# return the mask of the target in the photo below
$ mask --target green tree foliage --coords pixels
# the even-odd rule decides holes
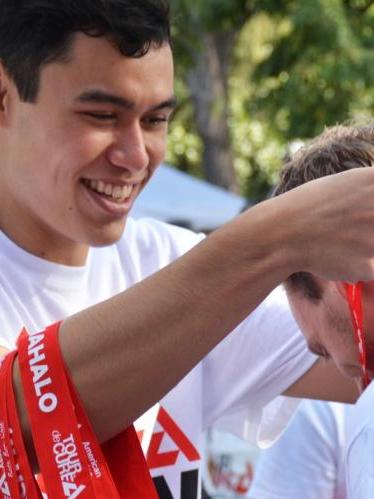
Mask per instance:
[[[178,81],[177,88],[181,101],[171,132],[169,160],[184,169],[202,175],[199,166],[203,159],[204,141],[198,134],[187,76],[197,59],[197,55],[205,50],[205,34],[213,34],[218,40],[224,37],[231,42],[226,59],[228,108],[227,119],[230,132],[235,169],[242,192],[255,199],[262,199],[276,179],[277,171],[289,143],[299,139],[305,140],[320,132],[324,126],[362,115],[372,115],[374,107],[374,93],[372,89],[374,81],[374,1],[363,0],[172,0],[175,14],[175,47]]]
[[[245,0],[173,0],[175,49],[178,73],[184,80],[189,91],[181,93],[191,100],[193,107],[193,116],[188,116],[189,122],[194,121],[197,132],[201,139],[201,164],[206,178],[212,182],[234,191],[238,189],[234,166],[234,157],[228,123],[229,117],[229,80],[234,48],[242,27],[253,13],[253,1]],[[181,157],[180,153],[183,149],[179,143],[178,148],[179,160],[185,164],[185,157]],[[181,135],[181,127],[176,127],[178,139]],[[175,142],[172,136],[171,143]]]
[[[274,2],[284,7],[276,14],[280,22],[286,22],[289,27],[274,40],[271,54],[258,66],[254,74],[255,81],[261,90],[249,105],[249,111],[269,113],[275,118],[275,124],[288,140],[298,137],[307,138],[319,133],[324,126],[343,121],[360,113],[372,113],[374,106],[374,94],[372,90],[374,82],[374,10],[370,8],[373,2],[334,0],[304,0],[303,2],[293,1]]]

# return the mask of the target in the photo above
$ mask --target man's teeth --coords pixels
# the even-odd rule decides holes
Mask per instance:
[[[122,202],[129,198],[133,190],[133,185],[123,186],[116,186],[111,184],[107,184],[102,181],[92,180],[86,180],[86,185],[93,190],[101,194],[105,194],[107,196],[112,198],[117,201]]]

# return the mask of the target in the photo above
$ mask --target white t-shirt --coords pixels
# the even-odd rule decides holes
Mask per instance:
[[[351,409],[350,405],[318,401],[307,400],[302,402],[296,414],[284,433],[274,446],[262,453],[256,471],[254,481],[250,490],[250,499],[346,499],[344,464],[345,438],[345,418]]]
[[[274,439],[284,427],[298,402],[281,397],[269,403],[309,369],[316,357],[309,353],[288,308],[283,291],[279,289],[271,294],[242,324],[200,363],[155,407],[149,411],[136,424],[148,462],[161,498],[196,499],[200,489],[200,461],[199,450],[202,444],[202,430],[213,424],[264,444]],[[149,220],[135,221],[129,218],[124,237],[116,244],[108,247],[91,249],[85,267],[69,267],[52,263],[36,257],[19,248],[0,232],[0,317],[1,321],[0,344],[12,348],[22,327],[26,327],[31,333],[124,290],[161,268],[197,244],[204,237],[184,229]]]
[[[366,389],[350,412],[347,422],[347,442],[346,463],[347,493],[349,499],[372,499],[374,496],[374,381]]]

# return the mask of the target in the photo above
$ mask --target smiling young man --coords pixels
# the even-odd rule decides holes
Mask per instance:
[[[79,266],[86,262],[89,246],[101,246],[113,243],[121,237],[127,216],[135,199],[165,155],[167,124],[175,102],[173,94],[173,66],[170,45],[164,42],[160,47],[152,47],[143,57],[124,57],[109,40],[77,33],[70,41],[70,49],[64,60],[49,64],[41,71],[37,94],[33,95],[33,89],[25,89],[26,100],[18,97],[19,90],[13,82],[11,70],[2,67],[1,82],[4,90],[2,123],[6,130],[3,139],[15,146],[3,148],[1,195],[3,201],[0,218],[2,229],[13,241],[37,256],[61,264]]]
[[[260,304],[272,290],[289,275],[302,269],[333,279],[373,279],[374,270],[374,212],[374,174],[368,171],[352,172],[306,186],[284,196],[260,204],[206,239],[183,229],[148,220],[137,222],[128,217],[132,204],[165,155],[167,124],[175,104],[167,6],[157,0],[3,0],[0,4],[0,267],[1,343],[12,349],[22,326],[35,333],[54,321],[62,320],[60,339],[63,356],[100,441],[112,437],[156,403],[136,424],[161,498],[198,496],[201,433],[204,427],[221,421],[241,434],[244,427],[253,438],[273,439],[288,418],[295,403],[281,399],[269,404],[282,391],[295,395],[343,398],[353,396],[332,368],[314,364],[316,358],[307,351],[279,288]],[[16,363],[15,384],[25,437],[29,442],[28,424]],[[278,426],[258,436],[257,428],[269,408]],[[342,222],[342,212],[346,212],[344,238],[336,227]],[[213,350],[236,326],[235,331]]]

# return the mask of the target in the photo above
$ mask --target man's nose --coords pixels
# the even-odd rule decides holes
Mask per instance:
[[[120,167],[132,171],[138,171],[146,169],[149,163],[149,159],[143,131],[140,124],[133,124],[132,126],[118,132],[108,153],[108,159],[113,166]]]

